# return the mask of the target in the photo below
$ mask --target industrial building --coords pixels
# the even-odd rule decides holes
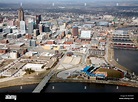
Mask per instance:
[[[44,64],[39,64],[27,63],[23,68],[24,70],[27,69],[31,68],[32,70],[37,71],[42,71],[43,69]]]
[[[15,59],[19,58],[19,53],[17,51],[14,51],[10,52],[10,57],[11,59]]]

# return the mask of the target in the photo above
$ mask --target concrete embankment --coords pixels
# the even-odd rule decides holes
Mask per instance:
[[[84,80],[80,79],[64,79],[66,80],[60,79],[52,79],[48,82],[74,82],[87,83],[91,83],[104,84],[118,85],[124,86],[137,87],[138,87],[138,83],[134,82],[130,82],[120,81],[116,81],[106,80],[108,81],[102,80],[91,80],[87,79],[89,80],[85,79],[86,80],[82,79]]]
[[[87,79],[89,80],[85,79],[86,80],[82,79],[64,79],[56,78],[52,78],[48,81],[51,83],[52,82],[73,82],[88,83],[92,83],[103,84],[116,85],[127,86],[134,87],[138,87],[138,83],[132,82],[117,81],[113,81],[109,80],[106,81],[102,80],[91,80]],[[0,88],[9,87],[23,85],[37,84],[42,80],[38,79],[40,80],[25,81],[18,81],[22,79],[17,79],[19,80],[15,79],[17,80],[12,80],[8,82],[0,83]]]

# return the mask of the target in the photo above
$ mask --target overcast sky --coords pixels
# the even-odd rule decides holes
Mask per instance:
[[[0,3],[18,3],[23,2],[21,3],[29,2],[33,2],[37,3],[35,2],[40,3],[53,2],[67,1],[74,1],[72,2],[76,1],[80,2],[81,1],[85,2],[90,1],[113,1],[117,2],[121,1],[125,2],[130,1],[138,1],[138,0],[0,0]]]

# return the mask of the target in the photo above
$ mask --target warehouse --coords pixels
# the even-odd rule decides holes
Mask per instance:
[[[41,64],[35,64],[29,63],[25,65],[23,69],[29,69],[30,68],[35,71],[42,71],[43,70],[43,66],[45,65]]]

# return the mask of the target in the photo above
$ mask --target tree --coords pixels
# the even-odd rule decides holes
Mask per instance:
[[[26,69],[25,70],[27,74],[32,74],[30,73],[36,72],[30,68],[28,68]]]

